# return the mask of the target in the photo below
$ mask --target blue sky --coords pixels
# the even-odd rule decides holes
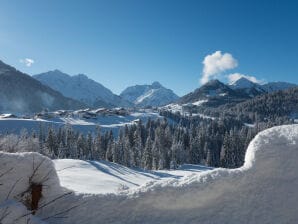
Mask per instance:
[[[213,70],[212,64],[205,65],[210,67],[208,78],[218,78],[223,81],[227,81],[227,75],[237,73],[255,77],[262,81],[286,81],[298,83],[298,2],[293,0],[285,1],[270,0],[266,1],[254,0],[208,0],[204,1],[194,0],[131,0],[81,1],[53,0],[49,1],[31,0],[24,1],[2,0],[0,10],[0,59],[26,73],[35,74],[55,69],[59,69],[69,74],[83,73],[106,86],[116,93],[120,93],[124,88],[130,85],[150,83],[156,80],[165,86],[172,89],[179,95],[185,94],[200,86],[204,72],[203,60],[208,55],[212,57],[216,55],[221,59],[225,56],[229,56],[233,63]],[[26,62],[25,58],[32,59],[35,63]],[[209,76],[210,71],[214,73]]]

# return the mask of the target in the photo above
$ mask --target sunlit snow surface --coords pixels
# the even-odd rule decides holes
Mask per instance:
[[[113,163],[102,161],[86,161],[67,159],[53,160],[62,186],[66,187],[78,193],[102,194],[111,193],[119,193],[125,190],[132,189],[136,189],[150,183],[175,179],[181,179],[189,175],[193,175],[211,169],[207,167],[198,165],[184,165],[175,170],[147,171],[140,169],[133,169]]]
[[[297,223],[298,217],[297,209],[298,205],[298,162],[298,125],[288,125],[268,129],[258,134],[249,145],[245,158],[245,165],[237,169],[226,169],[220,168],[199,172],[191,171],[180,177],[182,171],[165,171],[151,174],[147,172],[120,167],[116,165],[100,163],[100,167],[80,161],[67,163],[62,161],[61,166],[55,169],[52,161],[35,153],[18,153],[14,154],[0,153],[0,175],[7,171],[9,173],[0,177],[0,214],[10,210],[9,216],[0,222],[6,224],[12,223],[16,224],[27,223],[24,217],[17,222],[13,221],[17,214],[29,214],[21,209],[16,213],[14,212],[23,193],[28,190],[28,181],[33,171],[33,161],[36,165],[45,160],[35,176],[34,181],[44,185],[41,205],[47,204],[56,198],[60,198],[37,212],[36,217],[42,219],[66,211],[62,218],[52,218],[45,220],[49,223],[58,224],[105,223],[120,224],[196,224],[200,223],[207,224],[223,223],[230,224],[265,224]],[[73,180],[67,180],[69,189],[80,188],[80,192],[62,197],[63,193],[71,191],[61,187],[58,178],[61,180],[61,185],[67,185],[63,180],[63,172],[71,172],[72,168],[75,173]],[[89,183],[100,189],[105,182],[107,188],[111,187],[115,194],[90,194],[91,190],[86,188]],[[79,178],[79,174],[84,180],[85,188],[81,185],[75,185],[75,178]],[[99,183],[96,185],[96,173],[100,173]],[[121,183],[120,190],[116,189],[117,183]],[[93,172],[86,178],[86,171]],[[160,177],[164,175],[174,175],[171,177]],[[75,164],[78,167],[66,168]],[[7,209],[10,200],[12,206]],[[77,206],[70,210],[73,206]]]
[[[39,131],[40,127],[46,128],[49,127],[58,128],[67,125],[69,125],[78,131],[85,133],[91,132],[95,132],[97,127],[100,126],[102,131],[113,130],[116,135],[119,128],[136,123],[138,120],[142,120],[144,124],[149,118],[153,120],[163,117],[155,112],[135,112],[125,116],[115,115],[98,116],[94,119],[85,119],[78,116],[70,117],[57,116],[57,117],[46,119],[33,119],[11,118],[0,118],[0,133],[19,133],[23,129],[30,131]]]

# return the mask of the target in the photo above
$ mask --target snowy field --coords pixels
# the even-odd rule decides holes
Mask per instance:
[[[182,169],[177,171],[170,171],[151,173],[128,169],[108,163],[99,163],[94,166],[88,162],[70,161],[52,161],[36,153],[20,153],[16,154],[0,153],[0,218],[2,224],[41,223],[54,223],[73,224],[77,223],[150,224],[160,223],[165,224],[211,224],[218,223],[237,224],[241,223],[264,224],[297,223],[298,217],[297,209],[298,205],[298,173],[298,125],[290,125],[271,128],[259,133],[250,144],[246,153],[244,166],[237,169],[227,169],[219,168],[202,172]],[[26,209],[26,200],[32,182],[42,184],[43,188],[39,209],[33,217]],[[77,184],[75,179],[71,180],[64,179],[63,172],[76,172],[75,177],[84,179],[86,187],[91,183],[94,188],[103,188],[102,184],[107,181],[107,188],[111,187],[114,194],[89,194],[92,190]],[[121,189],[115,193],[116,185],[128,181],[132,182]],[[77,193],[69,194],[73,191],[66,188],[74,189]],[[64,189],[61,185],[69,185]]]
[[[157,182],[166,181],[177,179],[182,180],[185,176],[196,175],[204,171],[212,169],[207,167],[198,165],[184,165],[175,170],[147,171],[140,169],[131,169],[121,165],[104,161],[85,161],[69,159],[56,159],[54,163],[62,186],[74,191],[77,193],[98,194],[103,194],[112,193],[116,194],[128,190],[132,190],[146,186]]]
[[[95,132],[97,126],[100,126],[102,131],[112,130],[116,135],[119,128],[135,123],[140,119],[142,122],[146,122],[149,118],[154,120],[155,119],[162,118],[158,113],[150,112],[136,112],[130,114],[126,116],[115,115],[103,116],[99,116],[94,119],[87,119],[77,116],[72,117],[68,117],[58,116],[54,118],[44,119],[33,119],[11,118],[0,118],[0,133],[19,133],[23,129],[30,131],[39,131],[41,125],[44,128],[50,127],[57,128],[67,125],[71,125],[74,129],[84,133]]]
[[[192,105],[198,107],[207,102],[209,101],[207,100],[200,100],[190,104],[181,104],[183,105],[172,103],[167,105],[161,108],[164,110],[165,110],[169,111],[173,113],[178,113],[178,111],[181,115],[186,116],[199,117],[205,119],[211,119],[213,120],[217,118],[213,117],[210,116],[206,115],[205,115],[201,113],[192,113],[190,116],[190,113],[186,110],[183,109],[183,107],[188,106],[188,107]]]

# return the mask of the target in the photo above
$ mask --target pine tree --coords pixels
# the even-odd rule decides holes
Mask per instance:
[[[146,170],[151,170],[152,168],[152,145],[153,147],[151,137],[152,136],[148,136],[147,140],[146,141],[144,152],[142,158],[142,164],[143,168],[148,169]]]
[[[50,153],[53,158],[57,158],[58,154],[58,146],[57,139],[55,133],[55,131],[51,128],[49,128],[47,137],[46,142],[46,146],[48,149]]]

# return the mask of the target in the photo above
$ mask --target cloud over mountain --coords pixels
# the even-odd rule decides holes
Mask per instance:
[[[258,79],[254,76],[245,75],[240,73],[232,73],[234,74],[230,74],[227,76],[229,83],[233,83],[242,78],[245,78],[250,81],[254,83],[256,83],[260,84],[264,82],[264,80],[260,80]]]
[[[200,80],[201,84],[203,84],[207,83],[210,79],[227,70],[229,70],[234,68],[238,66],[238,63],[236,59],[229,53],[222,53],[221,51],[217,51],[212,54],[205,56],[205,57],[202,63],[203,63],[203,69],[202,76]]]

